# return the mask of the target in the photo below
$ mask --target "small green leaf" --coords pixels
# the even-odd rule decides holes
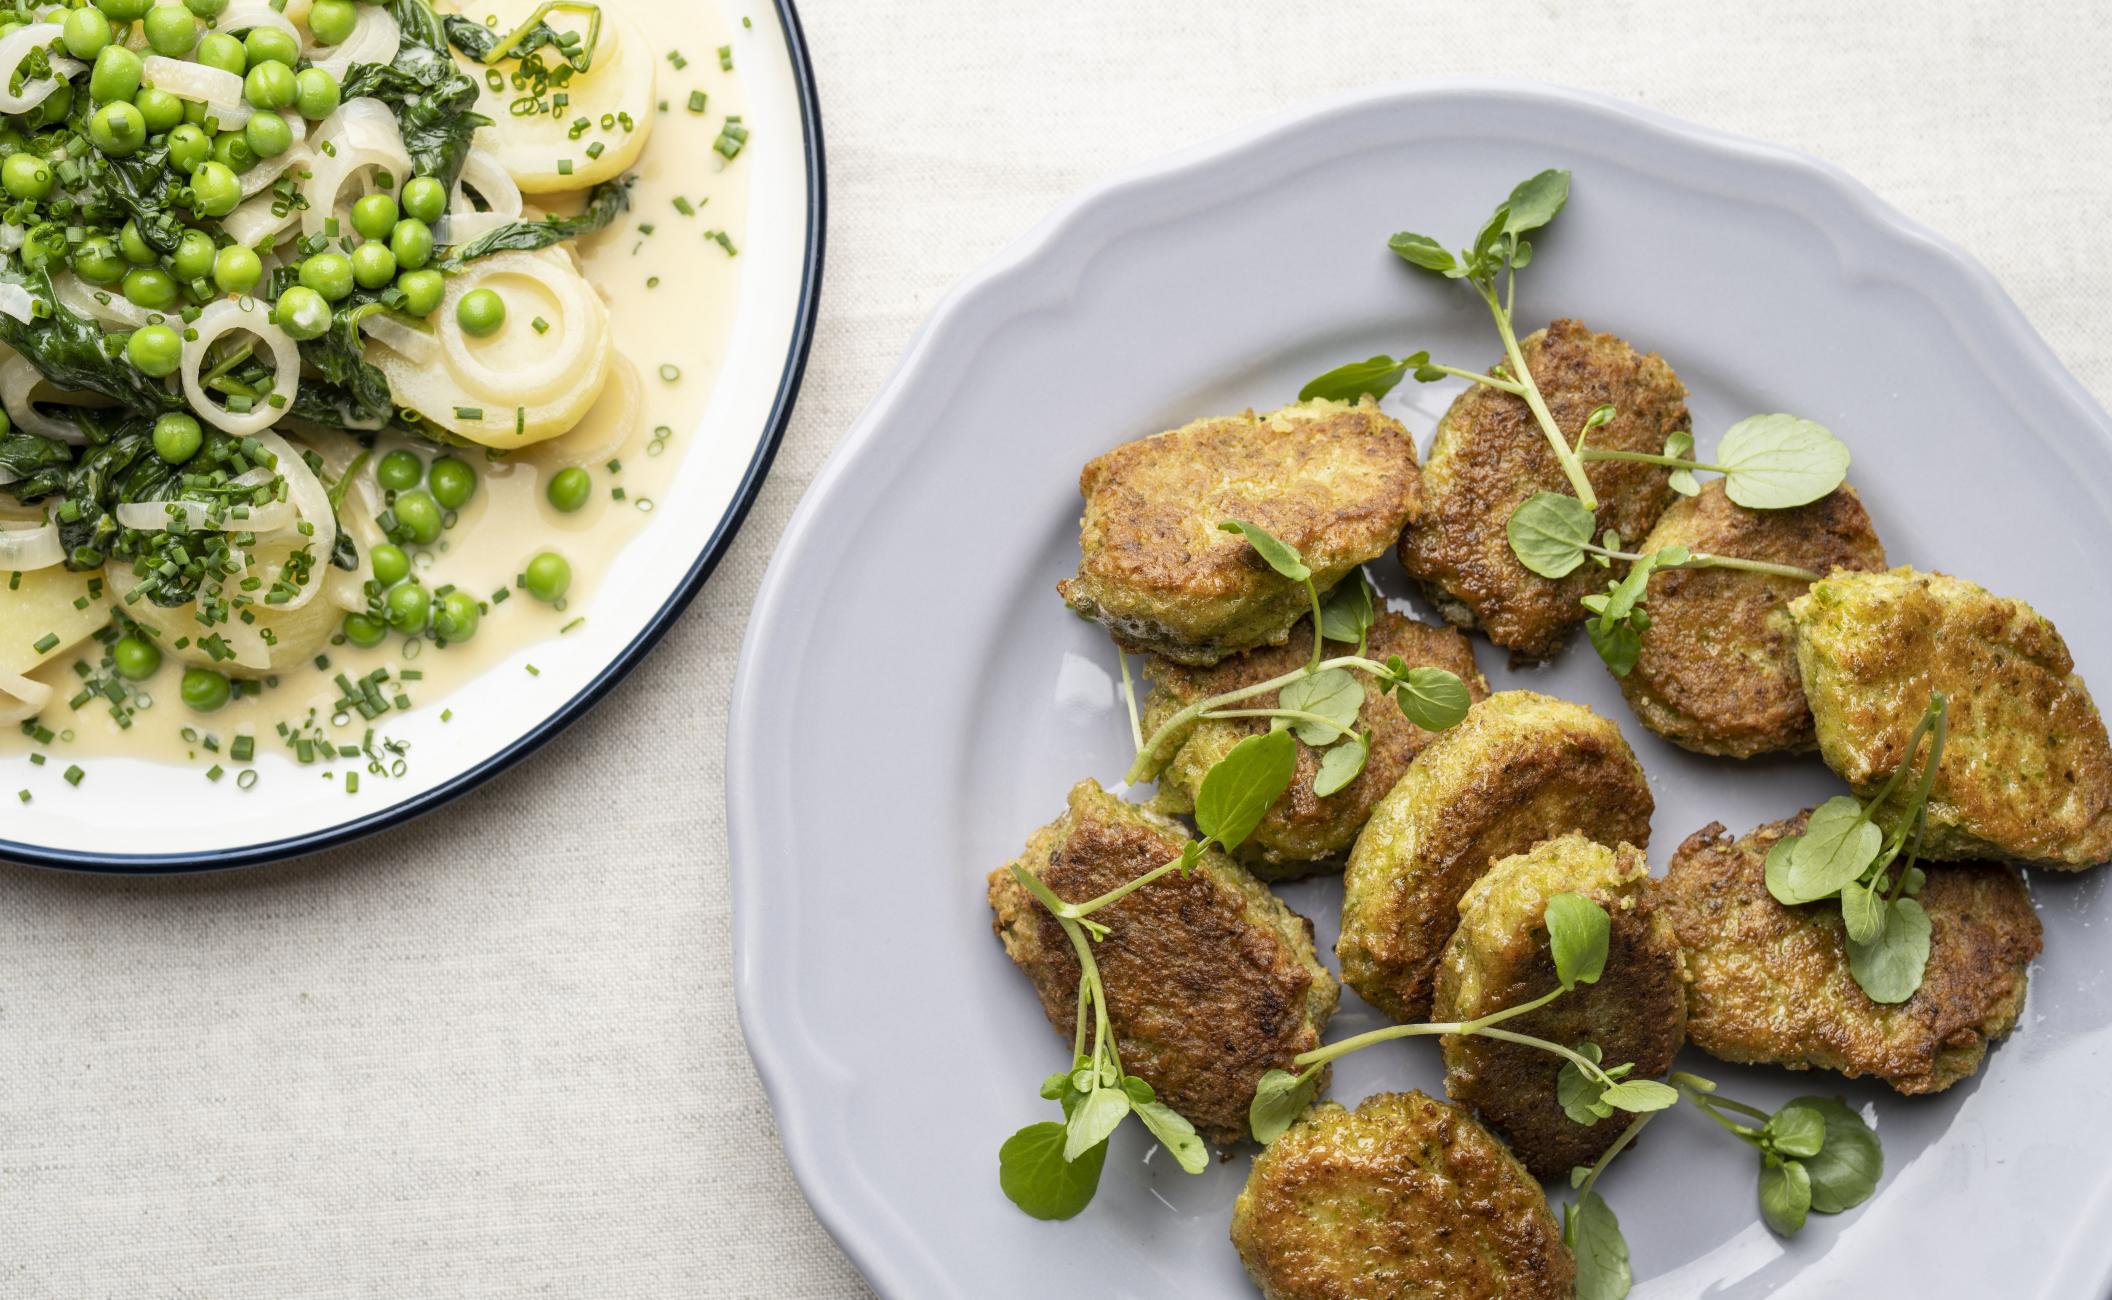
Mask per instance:
[[[1381,400],[1396,387],[1410,371],[1426,366],[1430,358],[1426,351],[1397,361],[1390,356],[1382,354],[1361,362],[1349,363],[1329,371],[1306,384],[1298,394],[1300,402],[1324,399],[1353,404],[1366,394]]]
[[[1564,1238],[1576,1259],[1576,1300],[1625,1300],[1632,1286],[1630,1255],[1615,1214],[1596,1191],[1584,1194],[1580,1200],[1564,1207]]]
[[[1127,1075],[1121,1081],[1121,1087],[1134,1106],[1142,1106],[1154,1102],[1156,1098],[1155,1091],[1147,1081],[1137,1076]]]
[[[1324,751],[1313,785],[1314,796],[1325,799],[1339,792],[1356,779],[1366,764],[1369,752],[1369,738],[1358,734],[1354,735]]]
[[[1610,1116],[1614,1108],[1602,1100],[1608,1085],[1595,1078],[1587,1076],[1572,1062],[1565,1061],[1557,1075],[1557,1098],[1565,1113],[1574,1123],[1589,1127]],[[1600,1058],[1597,1045],[1586,1042],[1575,1049],[1596,1061]]]
[[[1206,772],[1196,798],[1195,821],[1204,834],[1229,850],[1243,842],[1288,787],[1297,769],[1298,743],[1288,731],[1272,731],[1244,739]]]
[[[1789,1105],[1816,1111],[1824,1122],[1824,1138],[1819,1150],[1805,1161],[1811,1189],[1811,1209],[1828,1214],[1840,1213],[1861,1203],[1873,1193],[1883,1171],[1883,1152],[1877,1135],[1857,1113],[1835,1097],[1807,1096],[1794,1099]]]
[[[1469,274],[1485,277],[1491,275],[1499,269],[1501,260],[1497,255],[1497,246],[1505,237],[1505,230],[1509,220],[1508,206],[1499,206],[1477,235],[1468,257]]]
[[[1044,1099],[1062,1101],[1068,1093],[1075,1091],[1072,1082],[1072,1071],[1061,1071],[1048,1076],[1041,1085],[1040,1094]]]
[[[1200,861],[1207,848],[1202,842],[1190,838],[1183,846],[1178,870],[1184,875],[1193,870]]]
[[[1792,1236],[1802,1228],[1812,1204],[1810,1180],[1805,1165],[1795,1160],[1764,1163],[1761,1170],[1759,1191],[1763,1218],[1772,1230],[1781,1236]]]
[[[1066,1126],[1067,1136],[1063,1159],[1075,1162],[1084,1152],[1103,1143],[1131,1111],[1131,1102],[1128,1094],[1118,1087],[1093,1089],[1069,1115]]]
[[[1915,899],[1901,898],[1892,902],[1880,936],[1873,944],[1861,944],[1852,940],[1847,944],[1851,973],[1860,987],[1876,1003],[1891,1005],[1908,1001],[1921,986],[1930,952],[1931,924],[1922,906]]]
[[[1282,1135],[1308,1108],[1319,1089],[1319,1071],[1296,1075],[1281,1069],[1270,1069],[1260,1079],[1249,1109],[1250,1129],[1256,1141],[1266,1146]]]
[[[1360,568],[1333,587],[1323,599],[1321,610],[1321,634],[1327,640],[1353,644],[1361,643],[1376,620],[1376,611],[1371,588]]]
[[[1916,897],[1926,884],[1926,873],[1919,867],[1911,866],[1906,869],[1904,882],[1902,887],[1905,897]]]
[[[1676,431],[1667,437],[1662,453],[1664,456],[1681,459],[1691,459],[1694,447],[1694,439],[1690,432]],[[1699,494],[1700,486],[1692,470],[1679,469],[1672,472],[1669,482],[1674,491],[1681,495],[1691,497]]]
[[[1636,618],[1640,611],[1634,611],[1626,617],[1617,618],[1602,613],[1587,623],[1587,633],[1596,652],[1616,677],[1624,678],[1632,672],[1639,661],[1642,645]]]
[[[1272,569],[1280,575],[1294,582],[1305,582],[1311,577],[1311,570],[1306,566],[1298,549],[1281,541],[1257,526],[1239,521],[1226,521],[1219,525],[1221,531],[1240,533]]]
[[[1427,236],[1403,231],[1394,235],[1388,242],[1388,247],[1404,260],[1422,269],[1438,272],[1447,272],[1455,269],[1455,258],[1444,246]]]
[[[1405,716],[1415,725],[1427,731],[1442,731],[1456,725],[1466,717],[1473,704],[1471,693],[1463,680],[1447,670],[1423,666],[1409,669],[1394,690],[1395,698]]]
[[[1784,843],[1791,844],[1779,884],[1771,873],[1768,886],[1779,902],[1794,905],[1824,899],[1864,874],[1882,848],[1883,834],[1865,815],[1861,804],[1850,796],[1833,796],[1812,813],[1802,834]]]
[[[1794,1101],[1785,1105],[1770,1118],[1765,1128],[1765,1137],[1776,1153],[1783,1156],[1805,1158],[1818,1155],[1823,1148],[1826,1128],[1826,1118],[1817,1108]]]
[[[1064,1159],[1067,1138],[1065,1124],[1048,1121],[1027,1126],[1005,1141],[1000,1150],[1000,1185],[1005,1195],[1024,1212],[1037,1219],[1056,1220],[1073,1218],[1089,1204],[1096,1191],[1105,1157],[1105,1145],[1088,1150],[1076,1162]]]
[[[1880,939],[1886,927],[1887,909],[1884,897],[1877,889],[1854,880],[1841,887],[1842,912],[1847,936],[1851,943],[1870,945]]]
[[[1315,747],[1329,745],[1351,730],[1358,718],[1366,694],[1361,681],[1346,669],[1332,668],[1296,678],[1279,691],[1278,708],[1313,714],[1329,720],[1325,723],[1294,719],[1291,727],[1300,740]]]
[[[1677,1090],[1665,1084],[1646,1079],[1628,1079],[1605,1090],[1600,1099],[1602,1103],[1629,1113],[1647,1113],[1665,1109],[1677,1103],[1679,1094]]]
[[[1847,446],[1822,425],[1786,414],[1752,416],[1733,425],[1718,445],[1715,462],[1726,471],[1725,492],[1732,501],[1749,509],[1781,509],[1806,505],[1833,492],[1845,480],[1851,457]]]
[[[1595,514],[1574,496],[1544,490],[1525,500],[1510,516],[1505,529],[1514,555],[1530,572],[1557,580],[1575,570],[1584,558],[1585,550],[1596,530]]]
[[[1519,184],[1513,191],[1501,210],[1505,213],[1503,232],[1512,236],[1521,235],[1547,225],[1566,206],[1572,177],[1566,169],[1548,169]]]
[[[1605,909],[1589,898],[1574,892],[1565,892],[1550,899],[1545,909],[1544,919],[1559,980],[1566,989],[1579,983],[1594,984],[1603,973],[1608,955],[1610,936],[1610,921]]]
[[[1172,1155],[1183,1170],[1190,1174],[1201,1174],[1210,1165],[1207,1145],[1197,1134],[1192,1124],[1177,1112],[1162,1103],[1153,1101],[1135,1105],[1135,1113],[1162,1146]]]

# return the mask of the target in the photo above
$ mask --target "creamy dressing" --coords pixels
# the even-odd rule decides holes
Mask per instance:
[[[434,547],[412,550],[413,574],[430,589],[453,585],[488,603],[475,638],[444,647],[394,634],[371,650],[341,642],[324,646],[325,670],[303,659],[257,696],[240,697],[212,714],[193,713],[177,697],[183,666],[172,653],[142,689],[152,702],[122,728],[99,699],[70,710],[66,702],[81,689],[74,662],[96,663],[104,651],[92,639],[57,653],[28,676],[56,692],[40,721],[60,738],[39,746],[12,725],[0,729],[0,757],[16,761],[36,750],[58,765],[112,755],[235,769],[227,748],[236,735],[254,736],[256,754],[286,753],[280,723],[327,737],[334,745],[359,745],[369,729],[386,736],[389,720],[334,713],[340,674],[355,681],[379,668],[423,674],[402,687],[415,707],[442,705],[451,690],[522,648],[561,636],[575,620],[594,618],[595,591],[610,579],[624,546],[646,526],[708,404],[733,325],[739,282],[739,261],[706,232],[723,231],[736,249],[745,238],[748,163],[725,160],[712,148],[727,115],[746,115],[739,73],[722,71],[715,53],[733,34],[716,7],[687,0],[614,0],[646,36],[656,83],[651,137],[636,168],[631,210],[606,231],[573,244],[585,275],[609,304],[618,362],[595,409],[571,432],[495,461],[476,448],[447,451],[392,435],[381,438],[358,481],[373,491],[373,467],[388,450],[407,446],[427,461],[455,454],[478,471],[477,493]],[[529,558],[551,549],[568,559],[574,577],[561,609],[540,603],[515,585]],[[532,289],[508,304],[507,329],[491,346],[497,360],[533,350],[539,338],[528,323],[539,313]],[[574,465],[594,476],[589,503],[569,516],[549,505],[544,491],[552,475]],[[347,521],[365,556],[380,536],[356,509]],[[475,15],[512,6],[481,0],[458,7]],[[579,204],[554,194],[542,206],[562,212]],[[707,112],[689,110],[693,89],[708,93]],[[111,586],[121,592],[130,575],[117,569]],[[688,61],[678,70],[667,56],[675,49]]]

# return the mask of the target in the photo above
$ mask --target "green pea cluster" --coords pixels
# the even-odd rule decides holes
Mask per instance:
[[[305,255],[297,270],[297,283],[282,291],[275,306],[275,321],[299,342],[319,337],[331,326],[333,308],[359,291],[377,294],[385,305],[423,319],[438,309],[446,290],[445,277],[430,265],[437,251],[432,226],[445,213],[449,195],[437,179],[421,175],[404,183],[399,197],[378,191],[356,200],[350,213],[351,234],[334,239],[322,234],[300,245]]]
[[[375,468],[376,479],[387,495],[388,509],[380,519],[391,540],[371,548],[370,610],[347,615],[341,628],[346,641],[364,648],[380,644],[391,631],[415,637],[430,631],[443,643],[465,642],[476,634],[484,607],[472,594],[453,588],[430,590],[411,574],[411,559],[405,545],[429,546],[437,542],[454,514],[469,503],[479,486],[476,471],[466,461],[447,455],[427,464],[413,451],[398,448],[384,455]]]

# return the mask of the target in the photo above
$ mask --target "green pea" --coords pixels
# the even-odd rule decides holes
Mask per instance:
[[[185,124],[173,128],[169,134],[170,165],[180,171],[187,173],[193,172],[211,157],[212,142],[202,129],[195,125]]]
[[[223,707],[230,701],[232,693],[231,683],[225,675],[205,668],[193,667],[186,669],[181,682],[180,695],[185,705],[198,713],[211,713]]]
[[[200,230],[187,230],[179,239],[178,245],[171,258],[171,266],[176,277],[187,282],[202,279],[212,274],[216,263],[216,249],[211,236]]]
[[[445,279],[438,271],[418,270],[401,275],[397,286],[404,295],[406,312],[418,317],[427,317],[437,310],[445,294]]]
[[[413,540],[422,545],[429,545],[438,540],[442,530],[442,511],[431,494],[423,490],[414,490],[400,494],[392,507],[398,521]]]
[[[90,141],[107,156],[126,157],[136,152],[146,142],[147,132],[144,116],[131,102],[106,103],[91,119],[89,131]]]
[[[456,312],[458,323],[464,331],[473,337],[482,338],[494,335],[504,326],[506,313],[504,301],[494,290],[478,288],[463,296],[458,302]]]
[[[302,116],[310,120],[325,119],[339,107],[341,100],[341,89],[337,80],[325,69],[310,67],[299,72],[296,79],[297,89],[295,107]]]
[[[402,207],[409,215],[429,224],[436,221],[446,212],[449,198],[446,188],[435,178],[428,176],[419,176],[406,183],[402,191]]]
[[[61,85],[26,115],[26,125],[32,129],[52,125],[66,120],[72,109],[74,98],[74,87],[69,81]]]
[[[460,642],[472,639],[478,628],[481,612],[478,601],[468,593],[459,589],[451,592],[442,598],[434,615],[434,630],[444,642]]]
[[[133,102],[141,112],[151,136],[165,134],[182,124],[184,117],[184,102],[172,94],[152,87],[142,87],[135,96]]]
[[[287,151],[293,144],[292,130],[284,118],[274,112],[260,112],[252,115],[244,128],[243,137],[255,155],[260,158],[275,157]],[[276,68],[283,65],[270,64],[263,66]]]
[[[69,53],[80,59],[93,59],[112,44],[113,32],[109,19],[99,10],[92,8],[70,10],[62,24],[61,41]]]
[[[363,196],[354,203],[351,210],[351,220],[354,231],[364,239],[377,241],[387,239],[399,220],[399,210],[396,200],[388,194],[379,192]]]
[[[309,14],[309,27],[316,40],[323,45],[340,45],[351,36],[357,21],[357,10],[351,0],[316,0]]]
[[[179,58],[188,55],[197,44],[199,28],[195,18],[181,4],[160,3],[145,14],[145,31],[149,47],[156,53],[168,57]]]
[[[592,478],[587,470],[577,467],[566,467],[553,476],[546,490],[547,499],[559,512],[570,513],[578,511],[586,505],[592,490]]]
[[[54,222],[43,222],[29,230],[19,254],[25,266],[33,270],[47,270],[55,264],[63,264],[68,254],[67,234],[64,227]]]
[[[239,131],[225,131],[216,136],[214,143],[214,159],[238,176],[253,168],[258,160],[257,152],[249,145],[246,133]]]
[[[430,611],[430,596],[426,589],[416,581],[406,581],[389,590],[384,600],[388,623],[400,632],[415,634],[424,630]]]
[[[180,287],[171,275],[158,267],[143,267],[132,268],[123,279],[123,292],[128,301],[151,311],[167,311],[175,307],[180,297]]]
[[[4,187],[8,194],[17,199],[42,200],[50,194],[54,185],[53,174],[47,162],[34,154],[19,152],[8,157],[0,166],[0,187]]]
[[[332,312],[329,304],[322,295],[311,287],[296,285],[284,291],[275,305],[274,319],[295,341],[304,342],[319,338],[329,331],[332,321]]]
[[[533,557],[524,570],[523,583],[529,594],[538,600],[553,604],[565,596],[572,580],[571,565],[562,555],[546,550]]]
[[[201,18],[216,18],[228,8],[230,0],[183,0],[184,6],[193,14]]]
[[[369,290],[379,290],[385,288],[395,279],[398,267],[397,260],[386,245],[379,243],[367,243],[356,248],[350,257],[353,278],[360,287]]]
[[[149,0],[94,0],[95,7],[101,10],[113,23],[130,22],[141,18],[147,11]]]
[[[124,636],[112,646],[113,667],[117,673],[128,680],[141,681],[153,676],[160,666],[162,659],[161,651],[153,644],[137,636]]]
[[[158,261],[158,253],[146,243],[135,220],[128,220],[120,231],[119,244],[120,251],[127,261],[137,266],[153,264]]]
[[[417,455],[407,450],[399,449],[386,453],[376,465],[376,480],[383,488],[399,492],[408,490],[416,486],[424,476],[424,466]]]
[[[91,96],[99,105],[130,101],[138,94],[142,84],[142,62],[137,54],[124,46],[111,45],[104,48],[95,58],[89,86]]]
[[[237,245],[220,249],[213,258],[212,271],[214,283],[224,293],[243,295],[250,293],[260,281],[262,274],[261,260],[254,250]]]
[[[181,336],[173,329],[165,325],[150,325],[135,331],[127,344],[127,355],[132,364],[143,373],[156,378],[164,377],[175,372],[181,364],[183,346]]]
[[[435,244],[433,233],[428,225],[422,220],[412,217],[398,221],[388,235],[389,245],[400,266],[407,270],[421,270],[430,263]]]
[[[375,546],[370,553],[370,562],[376,580],[384,590],[394,586],[409,576],[410,562],[406,552],[394,544],[382,543]]]
[[[215,32],[206,34],[198,45],[195,57],[198,62],[240,76],[246,72],[248,57],[241,41],[227,34]]]
[[[191,174],[192,208],[198,216],[214,218],[225,217],[239,205],[242,198],[241,185],[233,170],[218,160],[209,160],[200,164]]]
[[[322,252],[306,258],[301,265],[299,273],[300,283],[332,302],[340,301],[350,296],[354,288],[354,275],[351,261],[344,255],[332,252]]]
[[[282,30],[268,27],[258,27],[250,30],[244,41],[248,64],[252,67],[267,62],[275,62],[290,67],[299,61],[300,51],[297,42]]]
[[[478,486],[477,474],[469,464],[455,457],[443,457],[432,464],[428,476],[432,493],[441,506],[450,510],[459,510],[471,500]]]
[[[96,284],[114,284],[122,278],[127,268],[113,241],[104,235],[85,240],[74,248],[71,261],[73,270],[84,279]]]
[[[295,71],[286,62],[261,62],[250,67],[244,79],[244,97],[252,107],[260,110],[273,111],[293,105],[297,96],[297,81]]]
[[[186,413],[172,412],[160,416],[154,425],[152,439],[157,454],[172,466],[187,463],[201,449],[203,438],[202,426],[196,418]]]
[[[380,644],[387,637],[387,628],[383,621],[365,613],[351,613],[343,619],[342,632],[348,642],[362,648],[371,648]]]

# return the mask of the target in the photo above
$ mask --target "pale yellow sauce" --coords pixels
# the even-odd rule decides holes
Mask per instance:
[[[747,163],[725,161],[712,148],[727,115],[746,115],[739,71],[722,72],[715,51],[733,36],[718,8],[688,0],[615,0],[646,35],[656,82],[652,134],[637,168],[631,211],[605,232],[574,244],[587,277],[609,304],[619,366],[634,366],[640,403],[629,402],[624,376],[616,372],[592,413],[570,433],[494,462],[477,449],[444,451],[395,436],[381,438],[362,476],[371,488],[374,466],[388,450],[408,446],[428,461],[451,453],[478,470],[477,493],[433,548],[413,551],[413,573],[430,589],[452,584],[487,602],[502,588],[511,595],[487,608],[474,639],[443,647],[394,635],[370,650],[343,643],[322,647],[330,666],[320,671],[307,659],[276,675],[278,684],[208,715],[193,713],[177,698],[182,666],[172,653],[143,688],[153,703],[123,729],[99,699],[72,711],[66,702],[79,690],[75,661],[97,662],[104,650],[92,639],[57,654],[29,676],[56,691],[39,720],[62,738],[40,747],[11,724],[0,728],[0,756],[15,764],[39,749],[57,766],[110,754],[234,770],[226,746],[235,735],[252,735],[257,755],[288,752],[276,729],[282,721],[298,727],[312,711],[324,735],[338,745],[358,745],[369,728],[386,735],[390,721],[335,714],[340,672],[354,681],[381,667],[424,674],[405,688],[415,708],[444,704],[448,692],[525,646],[559,637],[574,620],[593,618],[595,589],[609,578],[625,545],[647,524],[710,400],[737,308],[739,261],[705,232],[724,231],[737,249],[746,237]],[[561,610],[534,600],[515,584],[529,558],[553,549],[569,560],[574,578]],[[568,516],[548,504],[544,488],[557,470],[576,465],[590,470],[595,484],[587,506]],[[536,346],[530,322],[539,312],[532,290],[508,304],[508,326],[497,346],[509,354]],[[347,520],[361,546],[363,580],[367,549],[381,538],[362,520]],[[709,94],[706,113],[688,110],[692,89]],[[560,196],[528,200],[557,211],[568,206]],[[122,592],[130,574],[113,570],[112,589]],[[681,50],[688,66],[676,70],[666,55]],[[221,740],[217,752],[199,743],[206,734]],[[697,210],[685,216],[675,203],[679,196]]]

